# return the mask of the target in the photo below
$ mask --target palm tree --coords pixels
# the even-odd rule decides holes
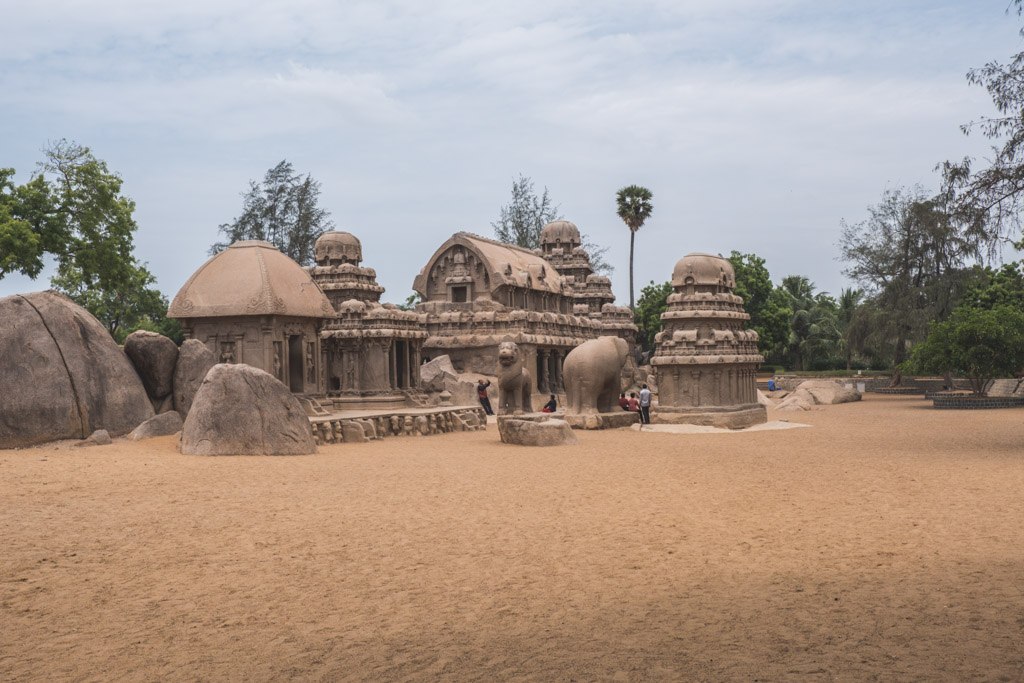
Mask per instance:
[[[653,210],[651,191],[641,186],[631,185],[619,190],[616,195],[617,207],[617,214],[630,229],[630,253],[629,264],[630,286],[630,309],[634,310],[634,288],[633,269],[635,234],[650,216]]]

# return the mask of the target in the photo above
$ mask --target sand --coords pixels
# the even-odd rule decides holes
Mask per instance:
[[[0,451],[0,680],[620,680],[1022,680],[1024,668],[1024,410],[937,411],[915,398],[869,396],[866,400],[784,417],[812,428],[727,434],[579,432],[580,446],[536,450],[502,445],[496,431],[323,447],[316,457],[204,457],[179,455],[174,437],[86,449]]]

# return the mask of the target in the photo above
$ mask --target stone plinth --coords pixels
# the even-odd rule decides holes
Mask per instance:
[[[719,407],[707,407],[687,409],[667,409],[661,406],[656,412],[652,412],[652,422],[668,424],[691,424],[732,429],[742,429],[767,422],[767,412],[764,405],[750,405]]]
[[[547,446],[570,445],[578,444],[578,440],[565,420],[554,417],[550,414],[526,414],[514,416],[498,416],[498,428],[501,441],[508,444],[528,446]]]
[[[639,413],[619,410],[618,412],[587,414],[566,415],[562,417],[573,429],[596,430],[626,428],[639,422]]]

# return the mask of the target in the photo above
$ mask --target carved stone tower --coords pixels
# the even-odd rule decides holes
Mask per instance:
[[[687,255],[676,264],[672,278],[673,293],[668,297],[668,309],[661,315],[662,329],[656,337],[656,349],[652,361],[658,381],[659,405],[654,415],[656,422],[698,424],[732,428],[741,428],[767,421],[766,410],[757,401],[755,374],[763,359],[758,351],[756,331],[743,329],[750,316],[744,311],[742,298],[734,294],[735,276],[731,263],[723,257],[697,253]]]

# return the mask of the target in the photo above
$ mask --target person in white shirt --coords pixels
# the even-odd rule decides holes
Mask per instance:
[[[650,424],[650,410],[652,398],[652,394],[647,384],[643,384],[639,396],[639,403],[641,419],[641,424]]]

